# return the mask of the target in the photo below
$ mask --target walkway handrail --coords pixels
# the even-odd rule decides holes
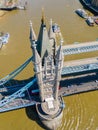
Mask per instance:
[[[93,71],[97,69],[98,71],[98,62],[94,62],[96,63],[87,64],[79,65],[74,66],[64,67],[62,69],[61,75],[63,76],[64,75],[68,75],[74,73],[75,74],[79,72],[79,73],[82,72],[86,72],[87,74],[87,70],[89,73],[89,71]]]
[[[88,43],[90,42],[86,43],[78,44],[71,45],[73,44],[69,45],[66,45],[62,47],[63,53],[65,56],[68,55],[76,54],[85,53],[89,52],[98,51],[98,41],[96,41],[92,42]]]
[[[30,58],[24,63],[19,67],[11,73],[9,74],[5,77],[0,80],[0,86],[3,85],[13,78],[17,75],[29,64],[32,59],[32,57]]]
[[[19,90],[14,93],[7,98],[0,101],[0,107],[1,107],[10,102],[16,98],[20,96],[18,95],[20,95],[24,92],[30,87],[32,86],[30,85],[33,85],[35,83],[36,79],[35,77],[33,80]]]

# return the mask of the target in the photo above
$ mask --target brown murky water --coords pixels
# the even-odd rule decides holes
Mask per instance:
[[[46,16],[46,21],[48,22],[51,17],[55,23],[56,22],[60,25],[65,43],[66,44],[71,44],[75,42],[79,42],[92,41],[96,40],[98,37],[98,26],[90,27],[86,24],[85,20],[79,17],[74,11],[78,8],[82,8],[82,6],[79,2],[78,0],[28,0],[27,3],[27,10],[16,10],[11,12],[7,12],[1,19],[0,17],[0,31],[10,32],[10,39],[8,44],[4,46],[3,47],[1,51],[0,49],[0,78],[4,77],[15,69],[20,65],[33,54],[30,48],[29,35],[29,21],[30,19],[33,23],[36,34],[38,34],[38,30],[40,25],[41,13],[41,8],[44,7]],[[61,126],[58,130],[98,130],[98,93],[96,90],[95,92],[91,92],[67,97],[63,98],[66,104],[64,111],[63,121]],[[0,130],[43,130],[43,129],[39,124],[38,120],[33,112],[34,108],[26,109],[24,109],[26,108],[18,110],[0,114]],[[32,62],[23,72],[15,78],[19,80],[31,78],[33,74],[33,69]],[[68,57],[64,58],[67,60],[90,57],[95,56],[97,56],[97,52],[92,53],[84,54]]]

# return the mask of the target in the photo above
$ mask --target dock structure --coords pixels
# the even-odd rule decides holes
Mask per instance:
[[[98,0],[80,0],[81,3],[89,10],[93,13],[97,15],[98,15]]]
[[[80,93],[81,92],[85,92],[93,90],[98,90],[98,57],[89,58],[70,61],[65,61],[64,63],[64,56],[66,57],[67,55],[76,54],[87,52],[98,51],[98,41],[89,42],[64,46],[63,43],[64,42],[62,37],[60,37],[60,44],[61,45],[57,46],[58,45],[55,32],[53,32],[52,24],[52,20],[50,20],[50,24],[49,31],[47,31],[47,30],[44,13],[43,11],[42,16],[40,30],[39,32],[38,39],[37,38],[33,28],[32,22],[30,20],[30,40],[32,52],[33,52],[33,56],[31,57],[19,67],[11,73],[4,77],[5,78],[0,79],[0,112],[4,112],[17,109],[22,108],[29,106],[35,105],[39,117],[41,121],[47,128],[52,130],[57,129],[60,125],[62,120],[64,104],[62,96],[68,96],[74,94]],[[33,61],[35,74],[33,78],[27,82],[24,82],[20,84],[15,84],[10,80],[14,80],[14,77],[20,73],[32,61]],[[60,34],[61,36],[61,31]],[[83,82],[78,82],[81,81]]]

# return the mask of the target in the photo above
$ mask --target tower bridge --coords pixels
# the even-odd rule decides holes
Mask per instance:
[[[72,82],[73,87],[68,87],[66,77],[70,76],[79,75],[81,78],[81,74],[86,74],[88,77],[88,73],[92,74],[93,73],[96,75],[98,68],[98,57],[96,57],[71,61],[64,62],[64,56],[74,54],[84,53],[88,52],[97,51],[98,49],[98,41],[89,42],[71,45],[67,45],[63,46],[63,41],[62,37],[59,38],[61,38],[60,42],[60,46],[57,47],[57,44],[56,35],[52,28],[52,20],[50,20],[50,25],[49,32],[47,31],[44,14],[43,16],[42,14],[41,24],[38,38],[37,40],[31,21],[30,24],[30,37],[31,47],[33,54],[33,56],[11,73],[4,77],[5,78],[0,79],[0,112],[4,112],[21,108],[29,106],[36,105],[36,109],[38,113],[40,119],[45,126],[52,130],[57,128],[61,123],[63,113],[64,103],[62,97],[65,96],[85,91],[96,90],[98,89],[98,84],[94,82],[92,86],[88,86],[90,85],[85,83],[78,85],[73,85],[74,83]],[[26,68],[26,66],[32,61],[33,61],[35,74],[33,78],[27,83],[22,84],[18,85],[12,85],[11,86],[10,81],[24,69]],[[60,81],[62,81],[63,79],[64,84],[63,88],[60,89]],[[34,91],[35,93],[37,88],[38,90],[38,95],[34,94]],[[35,83],[36,84],[37,84],[36,88],[34,88]],[[5,93],[6,91],[6,95],[2,95]],[[78,87],[81,86],[83,87]]]

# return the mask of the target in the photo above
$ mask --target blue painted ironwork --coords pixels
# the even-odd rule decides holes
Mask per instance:
[[[94,51],[98,51],[98,45],[97,44],[95,45],[90,45],[79,47],[73,48],[75,47],[71,48],[73,47],[69,48],[66,48],[66,46],[63,46],[63,54],[66,55],[77,54],[81,53]]]
[[[1,107],[10,102],[16,98],[20,96],[18,95],[20,95],[24,92],[30,87],[32,86],[30,85],[33,85],[35,83],[36,79],[37,78],[34,79],[22,88],[17,91],[11,95],[7,98],[0,101],[0,107]]]
[[[9,74],[5,77],[0,80],[0,86],[5,84],[6,83],[10,80],[12,79],[17,75],[29,64],[32,59],[32,57],[30,58],[23,64],[18,68],[11,73]]]
[[[2,107],[0,107],[0,113],[3,112],[5,112],[18,109],[23,108],[30,106],[32,106],[36,104],[36,101],[30,101],[30,100],[26,102],[23,101],[25,100],[21,100],[21,104],[17,104],[19,103],[15,100],[13,101],[16,102]]]
[[[63,67],[62,72],[61,74],[64,75],[72,74],[75,73],[73,74],[77,73],[87,71],[85,72],[98,69],[98,62],[96,63],[87,64],[74,66],[67,67]]]

